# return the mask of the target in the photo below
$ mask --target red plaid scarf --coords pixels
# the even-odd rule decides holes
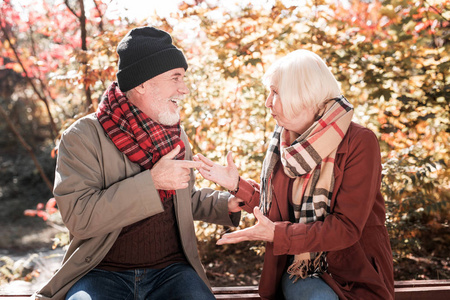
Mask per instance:
[[[273,170],[277,162],[281,160],[285,174],[295,179],[292,190],[292,199],[294,208],[295,222],[300,223],[308,223],[318,221],[323,221],[328,213],[334,185],[334,164],[337,148],[348,130],[353,114],[353,107],[343,95],[329,100],[322,112],[320,118],[307,130],[300,136],[281,127],[277,126],[271,141],[262,167],[261,180],[261,194],[260,207],[262,212],[267,215],[272,201],[272,186],[271,182]],[[308,252],[295,255],[293,264],[288,268],[288,273],[297,278],[316,277],[327,270],[326,252]]]
[[[105,131],[118,149],[127,156],[129,160],[140,165],[144,169],[151,169],[158,160],[179,145],[181,149],[176,159],[184,160],[185,152],[185,148],[184,144],[181,140],[181,129],[179,123],[172,126],[166,126],[156,123],[129,101],[119,88],[117,82],[113,82],[104,94],[101,102],[96,112],[97,118]],[[158,190],[162,201],[175,194],[175,190]]]

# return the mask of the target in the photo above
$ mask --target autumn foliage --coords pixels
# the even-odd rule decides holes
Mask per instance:
[[[394,254],[397,279],[432,278],[449,278],[448,262],[450,250],[449,213],[450,183],[449,177],[450,107],[450,0],[382,0],[337,2],[329,0],[307,0],[303,6],[286,6],[283,1],[275,1],[273,5],[237,4],[233,7],[219,5],[220,1],[198,1],[179,4],[179,9],[166,19],[152,14],[147,20],[131,20],[122,16],[109,17],[108,0],[34,1],[20,7],[12,1],[4,0],[0,5],[0,108],[11,118],[25,119],[39,129],[31,136],[25,125],[17,124],[19,133],[34,146],[50,141],[57,145],[59,134],[76,119],[96,109],[100,96],[115,76],[117,60],[115,46],[131,27],[153,25],[172,33],[176,45],[183,49],[189,63],[187,78],[191,92],[184,104],[182,119],[195,153],[201,153],[218,162],[225,163],[225,154],[231,149],[242,175],[257,181],[269,138],[274,125],[264,106],[267,91],[261,82],[262,75],[276,58],[299,48],[311,50],[323,57],[341,84],[343,93],[355,106],[355,121],[373,130],[379,138],[383,163],[383,191],[387,206],[387,220]],[[198,223],[199,241],[204,261],[213,264],[219,259],[220,251],[212,250],[215,241],[226,228]],[[411,271],[411,278],[403,278],[404,263],[418,257],[425,257],[431,261],[447,261],[447,265],[439,263],[440,272]],[[56,208],[52,201],[48,208],[40,207],[25,214],[44,217]],[[248,244],[246,251],[264,253],[263,245]],[[228,254],[243,249],[237,247],[221,250]],[[243,226],[250,226],[254,220],[249,215]],[[17,113],[18,104],[28,108]],[[212,185],[198,178],[201,186]],[[2,128],[10,129],[0,120]]]
[[[36,207],[36,209],[28,209],[23,212],[27,216],[33,217],[36,216],[41,218],[45,221],[49,220],[49,216],[57,212],[58,210],[56,206],[56,202],[55,198],[50,198],[45,205],[42,203],[38,203]]]

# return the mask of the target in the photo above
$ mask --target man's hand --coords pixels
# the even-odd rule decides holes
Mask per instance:
[[[259,208],[255,206],[253,212],[258,221],[256,225],[248,228],[223,235],[217,242],[218,245],[228,244],[232,244],[244,241],[262,241],[273,242],[274,237],[275,225],[272,221],[262,214]]]
[[[162,157],[160,159],[153,167],[150,171],[155,185],[156,189],[161,190],[175,190],[180,189],[187,188],[190,178],[190,168],[200,168],[204,164],[201,162],[190,161],[184,160],[173,160],[180,151],[180,146],[177,147]]]
[[[238,186],[239,176],[239,172],[233,160],[232,153],[230,150],[227,155],[227,167],[218,164],[205,157],[201,154],[194,155],[194,161],[200,161],[204,163],[202,167],[199,170],[200,173],[204,178],[214,182],[231,191],[234,191]]]
[[[243,200],[234,196],[231,196],[228,200],[228,211],[233,213],[241,211],[241,205],[244,204]]]

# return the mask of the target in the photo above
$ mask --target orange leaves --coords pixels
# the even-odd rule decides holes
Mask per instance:
[[[59,148],[56,147],[52,148],[51,153],[51,158],[55,159],[57,157],[58,149]]]
[[[380,14],[389,18],[390,19],[396,19],[398,15],[393,6],[391,5],[387,5],[380,8]]]
[[[58,211],[56,207],[57,203],[55,199],[56,198],[52,198],[48,200],[45,207],[46,211],[50,214],[56,213]]]
[[[424,30],[429,29],[429,33],[433,33],[432,34],[436,33],[435,29],[438,24],[439,24],[437,20],[426,20],[423,22],[421,22],[416,25],[415,28],[414,28],[417,33],[419,33]]]
[[[15,71],[17,73],[22,73],[23,70],[19,63],[8,63],[3,66],[7,69],[11,69]]]
[[[24,215],[27,216],[34,217],[36,216],[41,218],[45,221],[47,221],[50,215],[51,215],[57,212],[58,210],[56,207],[57,204],[55,198],[50,198],[45,205],[45,207],[43,203],[39,203],[34,210],[32,209],[28,209],[24,211]]]
[[[182,11],[187,10],[187,9],[192,7],[194,5],[189,5],[189,4],[183,1],[183,2],[180,3],[178,7],[178,9]]]
[[[423,121],[422,121],[420,122],[416,125],[416,127],[417,133],[422,134],[426,134],[428,130],[426,129],[429,128],[429,124],[427,122]]]
[[[249,34],[255,32],[256,30],[256,26],[252,25],[246,25],[248,26],[244,26],[243,29],[243,30],[245,34]]]
[[[236,50],[240,47],[239,46],[237,43],[233,42],[229,42],[225,44],[225,46],[227,49],[231,49]]]

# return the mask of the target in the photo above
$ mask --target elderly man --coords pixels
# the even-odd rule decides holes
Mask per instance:
[[[191,161],[192,154],[186,134],[180,126],[179,103],[189,91],[184,82],[184,76],[188,65],[182,52],[173,45],[170,35],[163,31],[150,27],[142,27],[131,30],[118,45],[119,62],[116,82],[112,83],[104,94],[97,112],[80,119],[64,132],[59,147],[54,192],[62,217],[71,235],[71,242],[61,267],[43,288],[34,295],[38,299],[214,299],[207,279],[198,256],[193,219],[233,226],[238,226],[240,217],[238,200],[226,192],[221,192],[210,189],[197,189],[194,184],[193,168],[201,167],[201,162]]]

